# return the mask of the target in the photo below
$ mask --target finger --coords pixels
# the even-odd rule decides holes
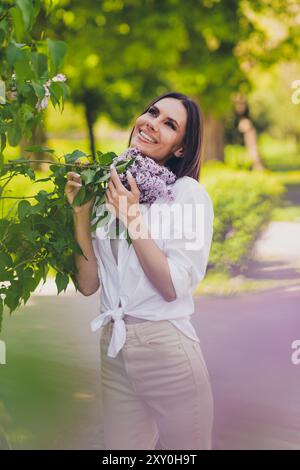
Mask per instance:
[[[126,189],[123,185],[120,179],[116,169],[113,164],[111,166],[110,164],[111,176],[111,180],[115,186],[118,191],[119,191],[122,189]]]
[[[112,202],[109,190],[107,190],[105,194],[105,202],[109,211],[113,213],[114,209],[115,210]]]
[[[68,190],[72,191],[77,188],[81,188],[82,186],[82,184],[75,181],[69,180],[66,184],[66,190]]]
[[[116,196],[117,193],[116,188],[114,185],[114,184],[111,180],[108,184],[108,188],[110,191],[110,193],[112,196]]]
[[[109,199],[111,199],[111,192],[109,186],[106,190],[105,196]]]
[[[134,178],[128,169],[126,173],[128,180],[128,184],[129,182],[131,192],[136,195],[140,194],[139,188],[138,187]]]
[[[67,172],[67,180],[74,180],[80,182],[81,182],[81,178],[80,174],[76,173],[77,172],[69,171],[71,172]]]

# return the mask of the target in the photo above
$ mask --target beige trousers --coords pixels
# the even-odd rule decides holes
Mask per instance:
[[[199,343],[187,337],[168,321],[149,321],[126,325],[126,342],[116,358],[107,357],[107,350],[112,332],[113,322],[109,323],[102,328],[100,343],[101,347],[101,385],[103,424],[105,449],[110,450],[114,449],[145,450],[164,449],[169,450],[178,449],[182,450],[191,449],[198,450],[211,449],[211,440],[213,420],[213,402],[211,386],[208,372]]]

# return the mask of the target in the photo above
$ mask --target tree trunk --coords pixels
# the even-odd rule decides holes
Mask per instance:
[[[43,162],[43,160],[54,160],[50,153],[40,152],[34,152],[30,153],[25,151],[26,148],[33,145],[40,145],[45,146],[47,142],[47,137],[44,126],[40,124],[32,133],[32,137],[28,140],[24,138],[21,139],[20,144],[21,156],[26,156],[30,155],[30,159],[35,160],[41,161],[37,163],[36,162],[32,163],[32,169],[44,172],[49,169],[49,164]]]
[[[84,102],[85,110],[85,115],[88,131],[90,146],[90,150],[93,157],[95,157],[96,151],[95,146],[95,142],[94,127],[93,129],[94,124],[93,113],[87,101]]]
[[[204,119],[204,129],[203,142],[204,150],[203,154],[204,156],[204,160],[215,160],[224,161],[224,149],[225,145],[224,132],[224,125],[222,121],[215,118],[211,115],[206,115]]]

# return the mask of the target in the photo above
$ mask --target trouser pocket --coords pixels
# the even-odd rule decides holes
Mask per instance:
[[[208,370],[201,348],[200,344],[196,341],[192,340],[192,339],[182,335],[182,342],[181,340],[182,347],[189,361],[194,377],[196,384],[200,390],[206,383],[211,390],[211,385],[210,378]]]

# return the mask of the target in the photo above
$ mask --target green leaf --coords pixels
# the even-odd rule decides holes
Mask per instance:
[[[57,296],[63,290],[65,291],[68,285],[69,279],[68,275],[64,273],[58,272],[56,275],[55,280],[58,292],[57,291]]]
[[[103,165],[110,165],[117,156],[114,152],[107,152],[107,153],[99,155],[98,158],[98,162]]]
[[[2,153],[5,148],[6,146],[6,136],[5,134],[1,134],[1,139],[0,148]]]
[[[129,248],[130,247],[132,243],[132,241],[129,234],[128,229],[126,229],[126,239],[128,243]]]
[[[51,82],[50,89],[51,97],[54,97],[56,103],[60,103],[59,102],[62,96],[63,92],[63,91],[60,85],[62,85],[58,82]]]
[[[108,171],[105,175],[97,177],[94,182],[96,184],[102,182],[104,182],[110,179],[111,177],[110,171],[109,173]]]
[[[31,210],[31,206],[30,202],[26,200],[22,200],[18,205],[18,214],[20,221],[21,221],[29,214]]]
[[[44,97],[45,93],[45,90],[43,86],[39,83],[32,81],[31,84],[38,99],[40,100]]]
[[[30,59],[31,64],[32,68],[35,73],[37,79],[41,77],[46,75],[48,71],[48,60],[47,55],[43,54],[44,53],[31,52]]]
[[[16,4],[20,11],[23,19],[23,23],[26,30],[28,29],[31,23],[33,15],[33,4],[31,0],[16,0]]]
[[[10,9],[10,13],[13,20],[14,28],[14,33],[16,40],[20,42],[23,39],[25,31],[23,19],[22,14],[19,8],[14,7]]]
[[[0,219],[0,239],[3,238],[4,234],[7,230],[9,228],[10,224],[9,220],[5,219]]]
[[[117,173],[124,173],[129,166],[131,165],[130,162],[125,162],[127,163],[121,163],[120,165],[116,165],[115,167],[117,171]]]
[[[52,69],[53,73],[57,73],[62,63],[65,56],[67,50],[67,46],[65,42],[55,40],[47,39],[48,48],[51,60],[53,71]]]
[[[29,167],[30,168],[27,168],[24,174],[27,174],[25,175],[29,176],[30,179],[34,181],[35,179],[35,174],[34,169]]]
[[[2,44],[5,38],[7,33],[4,29],[0,28],[0,46],[2,46]]]
[[[16,61],[20,58],[24,58],[25,60],[25,55],[24,51],[20,50],[20,48],[16,47],[13,43],[9,43],[6,49],[6,55],[8,64],[12,67]]]
[[[73,201],[72,207],[75,207],[82,204],[85,198],[86,194],[86,190],[85,186],[82,186],[76,195]]]
[[[98,228],[103,226],[107,224],[109,221],[111,217],[111,212],[107,211],[104,212],[104,213],[100,215],[98,219],[90,227],[90,232],[92,232]]]
[[[41,152],[54,153],[55,151],[55,150],[50,148],[46,146],[37,145],[33,145],[25,148],[25,151],[30,152]]]
[[[20,108],[20,114],[22,119],[24,123],[26,123],[34,118],[34,114],[33,109],[32,107],[28,105],[23,103]]]
[[[12,313],[19,305],[20,300],[19,299],[20,292],[18,291],[20,290],[17,283],[15,281],[10,287],[7,292],[5,300],[5,304],[7,305],[10,310],[10,313]]]
[[[87,156],[85,155],[87,154],[77,149],[72,152],[73,153],[67,154],[65,156],[65,162],[68,163],[73,163],[78,159],[83,156]]]
[[[101,193],[103,194],[98,194],[97,199],[95,203],[95,208],[99,205],[103,204],[105,201],[105,192]]]
[[[8,137],[9,144],[14,147],[18,145],[21,139],[21,130],[16,122],[9,127],[7,135]]]
[[[93,182],[96,172],[96,171],[89,168],[85,170],[81,173],[81,178],[82,180],[86,185]]]
[[[1,253],[0,251],[0,270],[3,271],[7,266],[8,268],[12,266],[12,259],[10,255],[9,254],[2,251]]]
[[[30,66],[28,58],[25,56],[26,57],[21,57],[16,60],[14,64],[14,66],[17,78],[21,81],[30,80],[34,77],[33,72]]]
[[[62,96],[64,100],[70,97],[71,91],[70,93],[70,88],[68,86],[65,82],[60,82],[60,86],[62,90]]]
[[[50,268],[48,264],[46,263],[48,262],[45,262],[41,264],[40,269],[41,270],[44,283],[46,282],[47,275]]]

